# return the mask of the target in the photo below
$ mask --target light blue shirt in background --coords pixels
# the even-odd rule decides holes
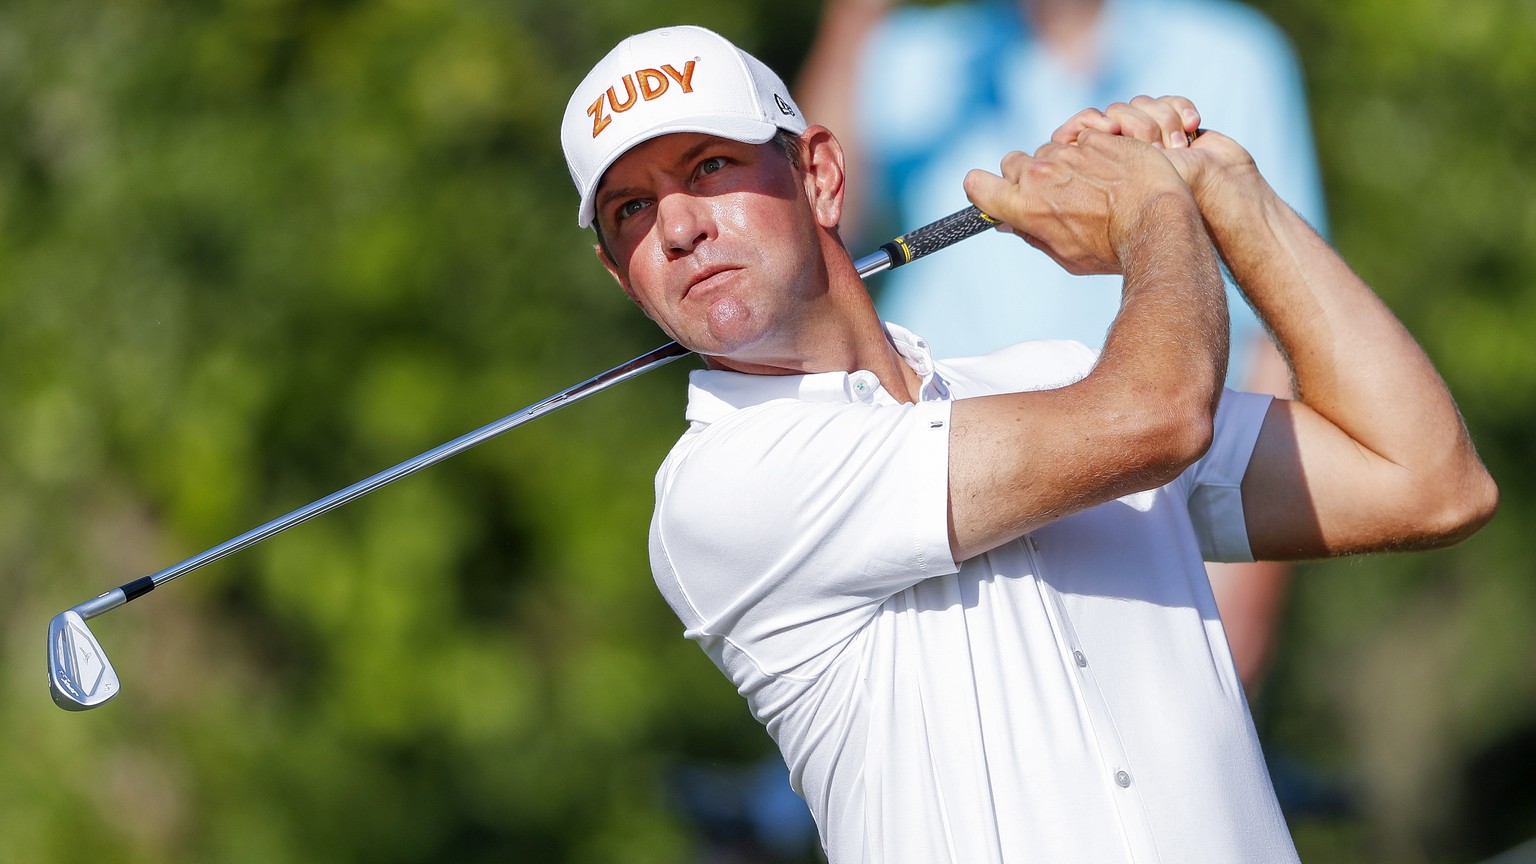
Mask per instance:
[[[1286,37],[1256,10],[1225,0],[1106,0],[1098,26],[1100,61],[1096,77],[1084,77],[1036,44],[1014,4],[986,1],[934,7],[903,7],[885,18],[867,45],[858,82],[858,130],[866,158],[867,221],[895,232],[923,224],[967,205],[961,183],[969,168],[997,169],[1002,156],[1012,150],[1034,151],[1062,123],[1084,107],[1101,107],[1139,95],[1187,95],[1201,111],[1203,126],[1225,132],[1247,148],[1270,183],[1310,224],[1325,232],[1325,212],[1300,70]],[[1120,305],[1119,277],[1074,277],[1016,237],[992,233],[883,277],[878,296],[882,317],[924,333],[937,356],[975,355],[1032,338],[1069,338],[1099,348]],[[1228,384],[1241,384],[1247,373],[1247,351],[1262,335],[1261,324],[1229,284],[1233,351]]]

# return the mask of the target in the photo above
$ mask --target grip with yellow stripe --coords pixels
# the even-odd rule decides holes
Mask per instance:
[[[997,225],[1001,221],[983,213],[974,205],[958,212],[893,239],[880,247],[890,258],[890,267],[895,268],[911,262]]]

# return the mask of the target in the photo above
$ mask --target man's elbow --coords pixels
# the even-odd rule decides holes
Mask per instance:
[[[1496,483],[1480,462],[1463,484],[1465,491],[1459,497],[1459,504],[1451,515],[1451,520],[1448,543],[1459,542],[1479,530],[1491,520],[1497,511],[1499,500],[1499,491]]]
[[[1164,398],[1145,403],[1139,431],[1145,443],[1143,451],[1147,457],[1146,471],[1157,479],[1158,485],[1171,481],[1207,452],[1214,438],[1215,406],[1210,398],[1191,388],[1189,393],[1165,394]]]
[[[1440,548],[1456,544],[1469,537],[1490,521],[1497,511],[1499,500],[1497,484],[1483,466],[1474,457],[1472,465],[1460,470],[1444,484],[1437,486],[1425,484],[1420,503],[1419,533],[1422,539],[1421,548]]]

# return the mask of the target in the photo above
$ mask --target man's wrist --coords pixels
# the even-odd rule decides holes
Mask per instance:
[[[1146,241],[1159,235],[1170,235],[1178,232],[1177,226],[1188,224],[1198,229],[1204,216],[1190,189],[1181,183],[1157,190],[1146,197],[1130,217],[1114,227],[1115,249],[1124,273],[1128,258],[1147,248]]]
[[[1205,221],[1213,227],[1233,225],[1262,216],[1276,194],[1253,164],[1223,166],[1218,170],[1205,172],[1192,186],[1191,191]]]
[[[1288,207],[1255,168],[1249,165],[1246,171],[1233,171],[1226,183],[1205,187],[1197,197],[1206,230],[1243,294],[1248,294],[1253,276],[1266,270],[1272,264],[1271,257],[1286,243]]]

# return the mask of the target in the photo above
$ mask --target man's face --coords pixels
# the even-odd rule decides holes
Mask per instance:
[[[673,338],[700,354],[754,362],[771,362],[792,343],[796,320],[808,313],[804,302],[825,289],[826,278],[804,174],[794,169],[776,143],[753,145],[696,133],[677,133],[646,141],[629,151],[606,171],[595,198],[596,220],[613,260],[604,262],[627,293]]]

